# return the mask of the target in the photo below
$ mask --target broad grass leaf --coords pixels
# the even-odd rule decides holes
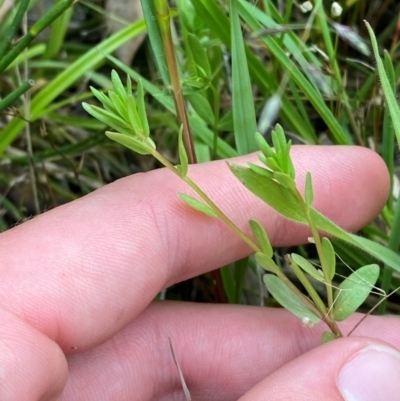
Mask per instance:
[[[207,205],[192,197],[182,193],[179,193],[178,196],[187,204],[194,209],[195,209],[211,217],[217,217],[217,214]]]
[[[292,253],[290,256],[296,264],[308,274],[315,279],[319,281],[324,281],[324,278],[314,266],[306,259],[298,254]]]
[[[232,67],[232,102],[235,143],[239,154],[247,154],[257,149],[254,135],[257,130],[254,102],[246,54],[240,21],[237,9],[237,0],[230,0],[230,17],[231,39]]]
[[[342,282],[337,290],[335,290],[334,295],[333,316],[336,321],[342,321],[346,319],[358,309],[368,296],[376,282],[379,275],[379,266],[375,264],[371,264],[360,268],[355,271]]]
[[[142,7],[144,18],[146,23],[147,31],[150,41],[151,45],[151,49],[154,55],[164,86],[168,86],[170,83],[170,78],[168,69],[167,64],[165,51],[161,34],[159,24],[157,18],[154,1],[152,0],[141,0]]]
[[[258,252],[255,255],[255,259],[258,264],[265,270],[276,274],[279,273],[280,269],[279,268],[270,256],[265,254],[266,253]]]
[[[258,222],[254,220],[250,220],[249,223],[253,233],[263,253],[267,255],[271,259],[273,255],[273,250],[267,234],[265,230],[262,225]]]
[[[323,238],[322,239],[322,249],[324,254],[326,265],[328,272],[328,278],[331,282],[335,274],[336,268],[336,257],[333,246],[329,239],[325,237]]]
[[[282,306],[293,314],[301,319],[308,319],[314,324],[319,323],[321,319],[311,311],[308,308],[304,303],[302,299],[294,293],[292,291],[279,277],[270,274],[266,274],[263,278],[265,284],[269,292],[271,293],[275,300],[279,302]]]
[[[123,134],[111,132],[106,131],[105,135],[111,139],[136,152],[143,155],[147,155],[151,153],[155,146],[151,147],[151,146],[142,142],[131,136]],[[147,140],[151,141],[150,139]]]

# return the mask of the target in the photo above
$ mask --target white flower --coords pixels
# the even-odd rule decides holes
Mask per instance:
[[[334,17],[339,17],[342,13],[343,9],[339,3],[335,1],[335,2],[332,3],[331,10],[331,16]]]
[[[305,13],[310,12],[313,8],[313,3],[312,5],[311,1],[306,1],[299,5],[301,12]]]

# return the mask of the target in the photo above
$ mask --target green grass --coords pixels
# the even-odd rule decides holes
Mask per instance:
[[[88,86],[110,90],[110,70],[115,67],[122,76],[129,74],[134,81],[142,80],[145,91],[150,128],[159,149],[175,163],[178,159],[177,134],[179,130],[174,103],[174,80],[178,79],[187,108],[177,113],[186,113],[198,160],[204,161],[247,153],[256,149],[253,133],[258,125],[268,137],[269,125],[279,122],[295,143],[317,144],[327,140],[333,144],[354,144],[371,147],[383,157],[393,177],[396,172],[396,115],[382,101],[381,83],[393,95],[400,76],[399,39],[396,27],[400,6],[397,1],[379,1],[357,0],[336,19],[331,18],[328,2],[317,1],[312,13],[302,14],[293,1],[288,1],[285,10],[279,10],[275,1],[261,0],[255,5],[251,1],[179,0],[172,12],[172,22],[177,35],[171,35],[177,68],[174,78],[170,74],[171,53],[167,53],[162,31],[157,26],[155,2],[143,0],[151,43],[142,46],[132,66],[126,66],[111,55],[120,46],[146,30],[145,21],[129,23],[119,32],[105,39],[93,28],[102,24],[105,12],[87,1],[74,6],[89,12],[77,28],[70,7],[56,19],[42,20],[40,27],[51,26],[47,39],[40,36],[34,41],[24,40],[24,49],[1,49],[10,63],[0,77],[2,99],[15,94],[4,106],[0,119],[0,229],[5,230],[36,213],[80,197],[122,176],[158,167],[149,157],[139,157],[108,140],[103,134],[105,126],[89,117],[82,109],[81,102],[95,103]],[[396,199],[391,195],[380,218],[362,231],[364,235],[397,251],[399,246],[400,214]],[[238,303],[255,289],[246,288],[244,277],[247,267],[256,274],[254,260],[225,267],[221,274],[227,300]],[[0,43],[8,43],[20,34],[21,14],[14,10],[0,27]],[[365,54],[365,44],[373,51],[364,19],[368,20],[377,37],[377,48],[387,75],[387,82],[377,77],[376,64],[373,57]],[[354,268],[373,262],[364,253],[340,243],[334,246],[340,256]],[[388,293],[399,284],[399,277],[386,266],[382,271],[379,283]],[[35,84],[29,96],[19,97],[26,89],[27,79],[34,79]],[[207,290],[199,299],[208,299],[213,290],[210,278],[205,277]],[[347,267],[342,263],[337,269],[348,276]],[[27,201],[34,193],[37,206]],[[171,297],[186,297],[171,290]],[[305,251],[312,259],[313,251],[306,246]],[[347,28],[341,31],[333,22]]]

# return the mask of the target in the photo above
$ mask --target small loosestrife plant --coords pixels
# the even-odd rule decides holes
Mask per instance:
[[[291,141],[287,141],[281,126],[277,125],[272,133],[273,148],[269,146],[261,134],[254,135],[261,152],[259,156],[261,166],[249,162],[247,167],[231,165],[230,170],[248,189],[285,217],[308,225],[320,259],[320,269],[298,254],[293,253],[284,257],[306,291],[307,296],[295,286],[273,259],[273,250],[265,230],[255,219],[249,222],[255,240],[249,237],[227,217],[188,175],[188,159],[182,139],[182,129],[179,134],[179,145],[180,165],[174,166],[157,151],[156,146],[151,138],[145,108],[143,86],[138,82],[136,99],[133,95],[131,80],[129,76],[125,87],[116,71],[112,71],[113,89],[106,94],[91,87],[93,94],[101,103],[103,108],[85,103],[82,105],[89,114],[111,127],[115,131],[107,131],[106,135],[111,139],[142,155],[152,155],[173,173],[186,182],[197,194],[199,199],[180,193],[179,197],[191,207],[213,218],[220,218],[246,242],[254,250],[256,262],[267,272],[264,277],[264,282],[268,290],[281,305],[303,321],[304,325],[311,326],[323,320],[331,330],[323,334],[323,342],[342,336],[337,323],[349,317],[365,300],[373,288],[379,276],[379,266],[375,264],[366,265],[354,272],[335,289],[332,282],[335,275],[336,259],[334,250],[329,238],[319,236],[319,228],[338,236],[357,246],[366,248],[366,244],[357,242],[359,238],[347,233],[313,209],[313,187],[310,173],[306,175],[304,198],[294,183],[296,174],[290,155]],[[324,284],[326,292],[326,305],[312,284],[310,278]],[[375,249],[376,254],[381,249]]]

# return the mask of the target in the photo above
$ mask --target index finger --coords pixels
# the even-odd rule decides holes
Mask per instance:
[[[73,349],[83,350],[106,340],[143,310],[161,289],[176,282],[206,272],[250,254],[250,249],[219,220],[210,218],[191,209],[177,198],[177,192],[190,193],[186,185],[165,169],[139,174],[120,180],[76,201],[46,213],[1,235],[0,240],[0,252],[2,256],[2,273],[0,283],[0,301],[4,308],[24,319],[54,340],[66,351]],[[373,218],[379,211],[385,201],[389,185],[385,165],[374,153],[363,148],[347,147],[301,147],[293,147],[292,152],[301,188],[306,171],[311,171],[315,190],[315,207],[346,229],[355,230]],[[238,226],[249,233],[247,220],[254,217],[264,225],[273,243],[278,246],[304,242],[308,234],[306,229],[285,220],[246,190],[230,172],[224,160],[190,167],[189,174]],[[240,162],[255,160],[255,155],[229,161]]]

